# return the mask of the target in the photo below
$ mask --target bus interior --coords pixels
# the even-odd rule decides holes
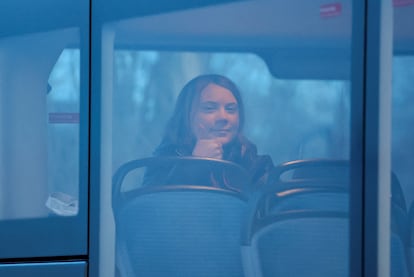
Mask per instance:
[[[0,261],[1,276],[174,276],[355,276],[355,269],[364,264],[363,253],[385,253],[385,258],[379,254],[375,272],[388,271],[384,276],[414,276],[414,151],[413,111],[410,99],[414,100],[412,81],[414,74],[414,0],[381,1],[369,7],[370,1],[278,0],[243,1],[162,1],[102,0],[42,1],[6,0],[1,4],[0,47]],[[153,154],[160,142],[180,91],[189,80],[201,74],[219,74],[230,78],[240,88],[245,108],[244,135],[255,144],[260,155],[270,155],[274,165],[269,185],[249,196],[232,189],[183,183],[151,188],[142,186],[146,166],[164,162],[217,170],[229,169],[238,184],[245,181],[243,169],[229,162],[197,158],[155,159]],[[353,219],[379,217],[376,229],[386,240],[371,248],[350,235],[365,230]],[[371,92],[368,72],[371,57],[387,75],[376,83],[390,89]],[[367,187],[373,186],[378,193],[378,200],[370,202]],[[371,33],[379,32],[380,41],[368,41]],[[362,270],[360,276],[377,276]],[[380,14],[378,22],[368,16]],[[364,53],[362,62],[355,53]],[[371,102],[378,110],[370,110]]]

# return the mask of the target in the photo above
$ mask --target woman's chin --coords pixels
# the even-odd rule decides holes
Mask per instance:
[[[216,141],[219,141],[223,146],[230,143],[230,142],[234,140],[234,137],[232,136],[219,136],[215,138],[218,140]]]

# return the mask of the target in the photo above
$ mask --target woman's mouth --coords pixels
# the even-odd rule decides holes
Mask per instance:
[[[215,129],[211,131],[216,135],[216,136],[221,137],[227,136],[230,132],[230,130],[228,129]]]

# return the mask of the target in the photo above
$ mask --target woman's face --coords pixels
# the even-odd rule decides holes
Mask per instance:
[[[204,139],[213,139],[218,141],[223,145],[224,145],[232,141],[237,135],[239,128],[239,107],[236,99],[230,90],[215,84],[210,84],[201,91],[199,102],[193,104],[191,124],[192,131],[197,140]]]

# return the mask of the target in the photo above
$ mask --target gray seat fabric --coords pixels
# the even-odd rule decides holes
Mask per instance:
[[[176,190],[172,187],[168,187],[168,189],[151,193],[145,193],[127,202],[116,214],[117,265],[122,276],[242,276],[240,245],[240,236],[241,220],[247,204],[233,193],[214,188],[181,188]]]
[[[282,213],[275,216],[266,224],[253,235],[251,245],[252,249],[255,253],[262,276],[287,276],[291,277],[308,276],[310,277],[333,276],[339,277],[344,276],[348,276],[348,219],[346,215],[342,213],[326,213],[306,211],[299,211],[291,213]]]
[[[121,166],[115,173],[113,177],[113,193],[112,204],[116,227],[116,260],[117,274],[121,276],[218,276],[239,276],[243,275],[240,248],[240,234],[242,219],[245,215],[247,204],[244,194],[234,189],[209,186],[191,183],[187,179],[183,184],[170,183],[147,186],[132,190],[123,190],[122,186],[124,178],[132,171],[141,168],[154,167],[175,164],[183,168],[190,164],[199,164],[206,169],[228,169],[239,173],[237,177],[244,182],[242,170],[229,162],[220,162],[209,159],[200,159],[188,157],[169,157],[157,158],[153,157],[131,161]]]
[[[349,233],[349,180],[348,169],[349,165],[347,161],[309,160],[289,162],[278,167],[273,176],[274,180],[271,187],[260,192],[249,202],[250,211],[245,230],[242,235],[244,245],[243,252],[245,271],[252,276],[348,276],[349,259],[348,255]],[[392,172],[391,231],[390,243],[391,251],[391,277],[409,276],[407,253],[407,214],[401,188],[396,175]]]

